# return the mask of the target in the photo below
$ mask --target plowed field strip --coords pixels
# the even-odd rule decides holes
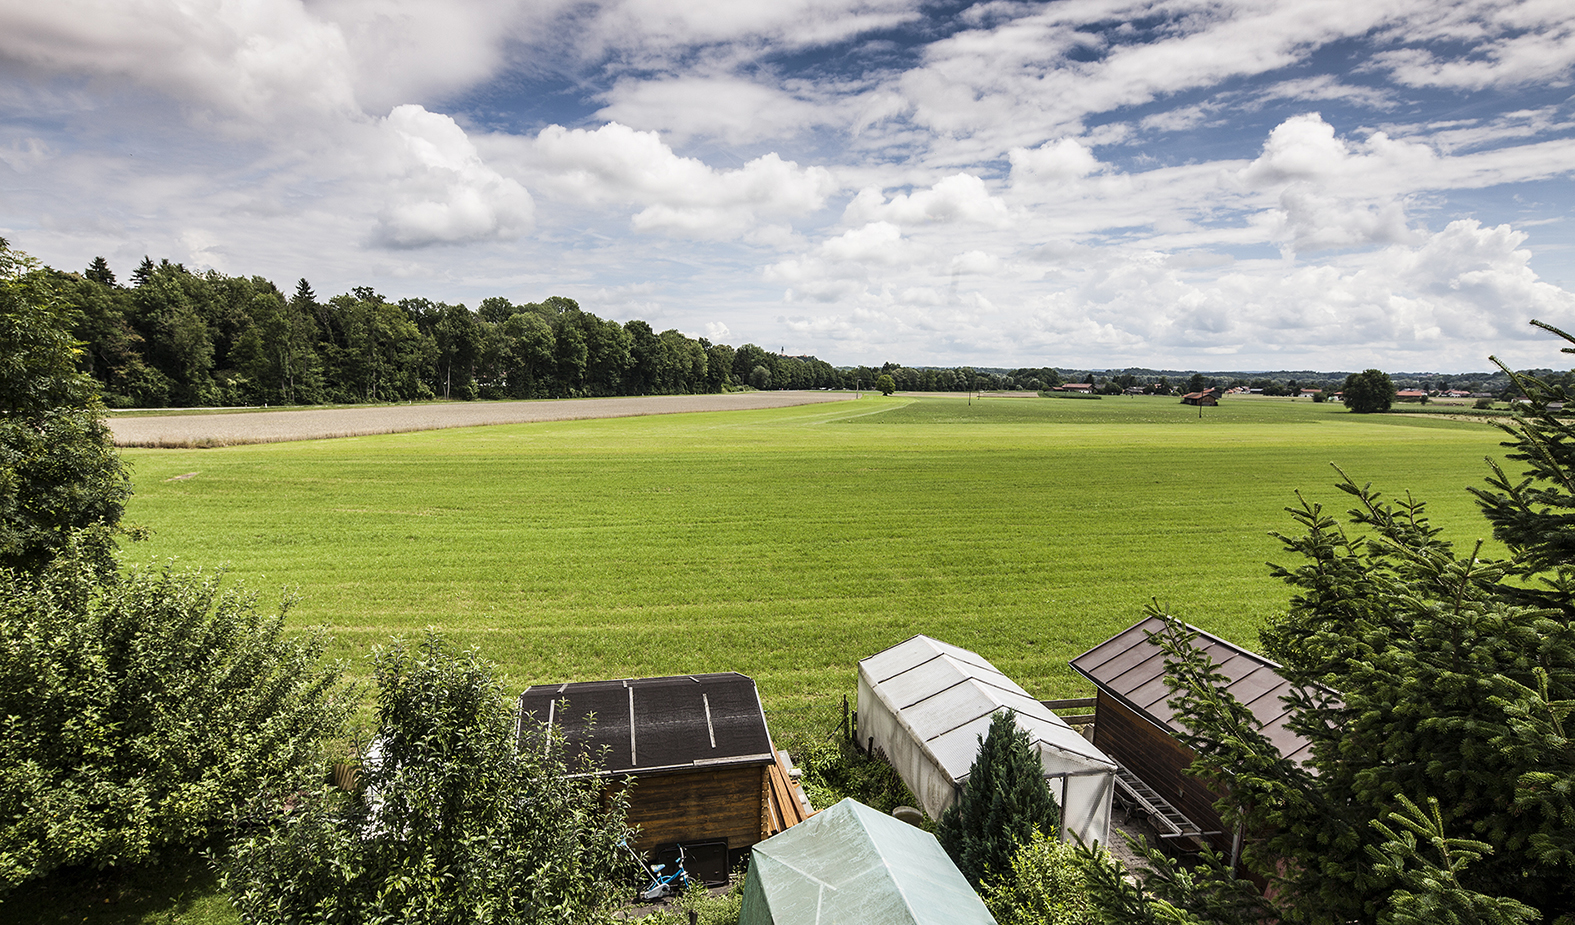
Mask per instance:
[[[308,440],[474,426],[731,410],[752,410],[848,400],[855,396],[839,392],[803,391],[771,391],[717,394],[510,402],[438,403],[417,405],[111,418],[108,422],[118,446],[161,448],[188,448]]]

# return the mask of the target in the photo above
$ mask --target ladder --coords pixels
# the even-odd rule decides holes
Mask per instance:
[[[1156,791],[1125,767],[1117,763],[1116,780],[1117,788],[1129,803],[1141,808],[1153,822],[1161,838],[1195,837],[1206,834]]]

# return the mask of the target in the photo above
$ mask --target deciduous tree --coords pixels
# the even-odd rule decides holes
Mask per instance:
[[[280,824],[238,842],[224,880],[245,923],[321,922],[570,923],[589,921],[621,890],[630,859],[626,849],[625,800],[618,789],[604,801],[594,765],[568,759],[564,742],[548,727],[527,728],[517,743],[514,712],[488,665],[471,652],[457,653],[435,635],[410,648],[398,642],[375,655],[374,668],[378,689],[378,731],[375,749],[362,763],[354,793],[324,787],[305,795]]]
[[[114,452],[93,381],[76,368],[80,347],[73,339],[61,299],[48,274],[0,238],[0,567],[33,571],[43,567],[83,530],[76,542],[93,546],[101,563],[106,565],[130,486],[125,467]]]
[[[1378,413],[1390,411],[1397,391],[1390,377],[1385,373],[1376,369],[1368,369],[1361,373],[1350,374],[1345,381],[1342,388],[1342,401],[1353,413]]]
[[[336,695],[337,672],[318,663],[326,641],[320,634],[284,636],[284,611],[263,615],[252,596],[220,589],[219,577],[164,568],[109,572],[70,547],[36,576],[0,569],[0,894],[63,865],[112,867],[136,865],[172,846],[197,848],[247,818],[266,818],[322,770],[322,739],[336,734],[352,703]]]

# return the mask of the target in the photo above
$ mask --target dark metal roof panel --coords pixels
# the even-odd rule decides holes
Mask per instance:
[[[1146,637],[1163,628],[1163,620],[1151,616],[1070,661],[1069,665],[1103,690],[1171,732],[1183,731],[1167,702],[1171,694],[1165,682],[1164,652]],[[1262,733],[1284,756],[1303,762],[1309,755],[1310,742],[1285,727],[1290,713],[1282,698],[1291,691],[1291,684],[1280,674],[1276,663],[1200,630],[1195,645],[1211,656],[1227,680],[1226,689],[1250,710],[1263,726]]]
[[[604,770],[611,775],[693,767],[762,764],[772,761],[772,746],[753,679],[736,673],[698,675],[540,685],[530,687],[519,697],[520,724],[551,722],[567,736],[571,747],[581,754],[605,752]]]

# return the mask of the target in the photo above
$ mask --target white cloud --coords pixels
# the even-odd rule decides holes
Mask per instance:
[[[821,254],[833,261],[873,264],[892,265],[899,263],[905,257],[901,231],[898,226],[879,220],[848,231],[837,237],[831,238],[822,243],[819,249]]]
[[[420,105],[397,106],[382,123],[394,163],[388,181],[393,190],[380,216],[380,240],[396,246],[419,246],[513,237],[531,227],[534,209],[532,197],[517,181],[501,175],[483,163],[471,141],[450,117],[425,111]]]
[[[635,127],[658,130],[675,143],[698,137],[714,138],[733,145],[790,137],[837,120],[840,115],[820,101],[803,100],[776,87],[733,76],[688,75],[650,80],[621,79],[607,95],[609,102],[596,114],[598,118]]]
[[[970,223],[997,227],[1009,221],[1009,212],[1004,202],[992,195],[981,178],[973,174],[960,173],[943,178],[928,189],[917,190],[908,194],[896,194],[888,202],[879,190],[871,188],[862,189],[844,211],[844,221],[848,223],[891,222],[900,225],[915,225],[929,223]]]
[[[616,122],[594,130],[570,129],[555,125],[542,129],[527,153],[543,187],[585,203],[632,202],[644,207],[632,220],[634,229],[642,231],[672,231],[701,236],[735,235],[769,218],[802,216],[820,209],[836,185],[830,172],[819,166],[803,168],[772,153],[754,159],[735,170],[717,170],[694,158],[679,157],[653,132],[639,132]]]
[[[304,115],[344,117],[357,112],[349,51],[339,27],[312,14],[297,0],[255,0],[245,3],[199,0],[188,3],[130,2],[105,4],[86,0],[60,0],[48,3],[10,3],[0,7],[0,55],[44,76],[85,74],[128,81],[211,113],[230,127],[253,131]]]
[[[1008,156],[1011,165],[1011,181],[1013,186],[1035,183],[1055,183],[1075,180],[1100,170],[1102,166],[1091,150],[1075,139],[1062,138],[1031,149],[1016,147],[1009,149]]]
[[[1575,17],[1568,5],[1556,0],[1505,5],[1479,1],[1438,6],[1408,20],[1403,29],[1394,29],[1392,35],[1397,40],[1410,43],[1437,42],[1468,46],[1464,54],[1423,47],[1401,48],[1375,55],[1371,68],[1388,71],[1398,82],[1409,86],[1477,90],[1494,86],[1513,86],[1536,82],[1568,83],[1571,69],[1575,67]]]

